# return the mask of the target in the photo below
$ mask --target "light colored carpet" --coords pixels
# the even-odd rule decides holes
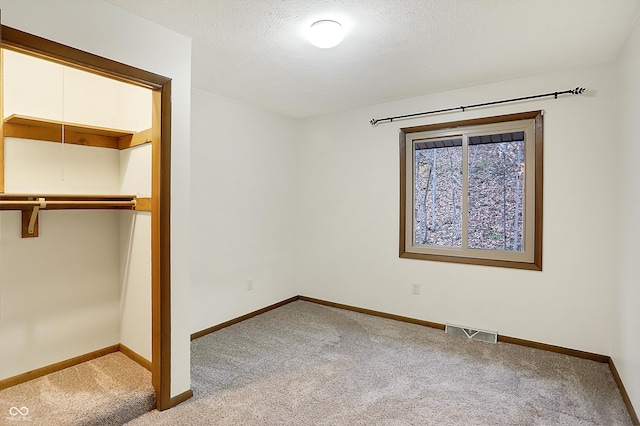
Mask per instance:
[[[300,301],[296,301],[277,309],[192,341],[192,385],[194,397],[181,405],[163,412],[153,411],[132,421],[131,425],[476,425],[629,425],[631,421],[616,386],[608,365],[544,351],[502,343],[490,344],[447,335],[441,331]]]
[[[0,425],[11,425],[24,424],[49,426],[60,425],[93,425],[97,426],[120,425],[153,409],[155,405],[155,394],[151,381],[151,373],[121,353],[116,352],[42,377],[4,390],[0,391]]]

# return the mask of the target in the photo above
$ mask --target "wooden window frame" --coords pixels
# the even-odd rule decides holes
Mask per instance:
[[[191,396],[191,390],[171,399],[171,298],[170,263],[171,160],[171,79],[163,76],[83,51],[3,25],[0,27],[2,47],[124,82],[147,88],[152,90],[152,195],[151,199],[152,257],[152,380],[156,395],[156,409],[161,410],[171,408]],[[0,192],[4,193],[4,138],[0,136]],[[0,85],[0,113],[1,109],[2,84]],[[2,124],[4,120],[0,120],[0,133]]]
[[[442,123],[411,127],[401,128],[399,140],[400,154],[400,210],[399,257],[404,258],[501,267],[542,271],[542,223],[543,201],[543,115],[542,111],[530,111],[521,113]],[[413,224],[408,218],[408,214],[413,205],[413,192],[412,179],[408,178],[408,172],[412,170],[408,165],[408,155],[412,149],[407,141],[414,133],[432,132],[439,133],[464,132],[464,128],[493,124],[514,122],[522,120],[533,120],[534,141],[533,194],[534,205],[532,210],[533,220],[532,228],[531,233],[533,240],[530,250],[530,259],[517,261],[501,259],[473,257],[468,254],[456,254],[455,250],[447,249],[430,248],[428,253],[420,252],[414,249],[412,239],[408,237],[408,230],[413,231]],[[526,173],[530,173],[531,167],[527,167]]]

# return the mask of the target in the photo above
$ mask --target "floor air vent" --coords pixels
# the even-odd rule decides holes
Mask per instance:
[[[445,329],[445,333],[469,338],[470,339],[478,340],[491,343],[497,343],[497,332],[481,330],[455,325],[450,324],[446,324]]]

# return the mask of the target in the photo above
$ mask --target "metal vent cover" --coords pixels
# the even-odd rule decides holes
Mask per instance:
[[[482,341],[490,343],[497,343],[497,339],[498,333],[493,331],[480,330],[475,328],[450,324],[445,324],[445,333],[453,335],[465,337],[470,339]]]

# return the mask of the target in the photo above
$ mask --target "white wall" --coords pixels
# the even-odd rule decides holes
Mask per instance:
[[[94,126],[133,131],[141,131],[151,127],[151,91],[147,89],[72,68],[9,50],[4,50],[3,77],[5,82],[4,103],[4,117],[15,114],[73,123],[90,124]],[[35,98],[40,102],[32,102]],[[140,111],[147,111],[142,115]]]
[[[118,252],[119,248],[118,217],[113,211],[41,211],[39,238],[21,238],[21,215],[19,211],[2,212],[0,224],[1,251],[0,274],[0,379],[12,376],[115,344],[119,342],[119,314],[120,302],[118,282]]]
[[[138,354],[151,361],[152,353],[151,270],[152,261],[151,256],[151,212],[144,212],[122,211],[120,215],[119,231],[120,235],[119,246],[120,288],[119,343],[123,344]]]
[[[640,184],[640,169],[637,164],[640,156],[636,124],[640,115],[640,83],[638,79],[640,72],[640,21],[635,26],[616,62],[617,103],[617,125],[619,129],[618,137],[613,144],[617,153],[620,169],[618,192],[620,203],[620,208],[618,221],[620,242],[617,253],[617,274],[613,315],[613,346],[612,357],[636,411],[640,413],[640,319],[640,311],[638,304],[640,297],[638,262],[640,256],[638,211],[640,211],[640,201],[637,195]]]
[[[63,144],[44,141],[13,138],[5,138],[5,192],[10,193],[29,193],[38,192],[42,194],[119,194],[120,186],[119,176],[120,160],[120,155],[118,150],[69,144]]]
[[[151,213],[139,211],[134,212],[122,211],[120,215],[120,265],[121,289],[120,342],[138,354],[151,361],[152,357],[152,334],[151,293],[152,282],[151,273]],[[120,159],[120,193],[147,197],[151,197],[152,148],[150,143],[119,151]],[[149,103],[140,107],[142,111],[151,111]]]
[[[133,212],[123,210],[120,214],[120,265],[121,289],[120,342],[138,354],[151,361],[152,357],[152,334],[151,293],[152,282],[151,271],[152,262],[151,255],[151,213],[139,211]],[[145,144],[119,151],[120,159],[120,193],[136,195],[140,197],[151,197],[152,153],[151,144]],[[150,112],[151,103],[140,105],[140,111]]]
[[[141,197],[151,197],[152,177],[152,148],[150,143],[129,148],[119,151],[119,166],[118,193],[135,195]],[[150,104],[145,105],[148,109]]]
[[[297,294],[293,281],[294,227],[294,203],[296,146],[294,121],[246,104],[195,89],[192,92],[192,126],[191,173],[193,210],[192,215],[193,245],[192,254],[193,282],[191,331],[196,332],[288,298]],[[253,290],[247,290],[247,280],[253,280]]]
[[[475,87],[342,112],[304,120],[299,137],[297,225],[296,277],[303,295],[441,323],[454,323],[497,331],[501,334],[603,354],[611,353],[612,283],[615,263],[612,207],[616,200],[616,153],[609,147],[613,125],[613,65],[605,64],[596,66]],[[544,243],[542,272],[404,259],[398,258],[399,200],[399,161],[398,132],[400,127],[527,111],[544,108]],[[549,99],[370,126],[369,119],[574,88],[579,85],[591,88],[592,95]],[[421,295],[411,295],[411,283],[421,283]]]
[[[96,0],[75,1],[71,0],[33,0],[16,2],[3,0],[0,4],[3,24],[105,57],[172,78],[172,213],[171,222],[172,334],[171,395],[175,396],[190,388],[189,367],[189,295],[190,273],[189,253],[190,249],[189,216],[190,207],[189,188],[190,83],[191,43],[189,39],[104,2]]]

